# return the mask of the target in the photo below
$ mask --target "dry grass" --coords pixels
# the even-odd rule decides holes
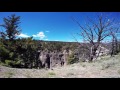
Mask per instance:
[[[65,65],[67,66],[53,68],[53,70],[37,69],[23,69],[9,68],[4,66],[0,66],[0,78],[13,78],[11,77],[18,78],[120,78],[120,54],[114,57],[106,56],[101,57],[101,60],[100,57],[97,61],[90,63],[86,62],[82,62],[70,65]]]

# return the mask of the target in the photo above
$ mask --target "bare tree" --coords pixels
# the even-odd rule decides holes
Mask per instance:
[[[119,51],[119,44],[118,39],[116,33],[119,33],[119,31],[120,33],[119,28],[117,28],[115,29],[113,30],[115,31],[111,30],[110,32],[112,37],[111,48],[111,56],[116,55]]]
[[[115,20],[116,19],[111,19],[111,20],[107,17],[105,16],[107,15],[100,13],[102,14],[98,14],[95,16],[97,16],[96,20],[90,19],[92,18],[87,17],[87,22],[84,26],[79,23],[75,18],[72,18],[74,22],[75,21],[77,23],[80,28],[80,32],[79,35],[83,37],[84,41],[87,41],[85,42],[89,43],[89,50],[90,52],[89,57],[89,61],[92,61],[95,57],[96,59],[96,52],[102,41],[107,37],[111,35],[111,31],[117,28],[115,26],[113,27]]]

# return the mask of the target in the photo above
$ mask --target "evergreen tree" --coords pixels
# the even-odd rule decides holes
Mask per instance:
[[[20,32],[19,27],[20,20],[20,16],[16,16],[14,13],[13,15],[6,17],[8,18],[3,18],[4,22],[4,24],[0,25],[5,28],[5,33],[1,35],[7,34],[4,36],[7,36],[5,37],[11,41],[12,41],[16,38],[17,34],[18,36]],[[2,31],[2,33],[3,33],[3,32]]]

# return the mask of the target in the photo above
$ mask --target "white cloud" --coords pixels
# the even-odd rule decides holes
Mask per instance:
[[[47,40],[49,39],[44,39]]]
[[[49,31],[44,31],[47,32],[51,32]]]
[[[32,35],[33,37],[37,37],[37,35]]]
[[[31,36],[36,37],[37,37],[42,39],[46,37],[44,33],[45,32],[39,32],[38,34],[34,35]]]
[[[16,36],[20,37],[25,38],[31,37],[26,34],[21,33],[22,34]]]

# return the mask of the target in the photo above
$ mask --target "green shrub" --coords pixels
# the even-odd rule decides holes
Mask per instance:
[[[6,66],[6,64],[0,61],[0,65],[5,66]]]
[[[12,62],[11,60],[5,60],[6,67],[7,66],[11,66]]]
[[[14,67],[18,68],[22,66],[23,61],[22,60],[18,60],[13,62],[13,67]]]
[[[70,54],[72,55],[68,56],[67,64],[72,64],[78,62],[78,59],[73,55],[75,54]]]
[[[17,60],[19,61],[15,61],[16,66],[17,65],[21,64],[22,60]]]
[[[57,75],[53,72],[49,72],[48,75],[52,76],[53,75]]]
[[[4,47],[5,46],[0,46],[0,56],[4,58],[7,58],[9,55],[9,50]]]
[[[15,61],[9,60],[5,60],[5,66],[18,67],[22,66],[21,65],[22,60],[21,62],[21,60]]]
[[[48,78],[57,76],[56,75],[56,73],[52,72],[48,72],[49,73],[45,76]]]
[[[10,52],[9,55],[10,58],[13,58],[14,54],[14,52]]]

